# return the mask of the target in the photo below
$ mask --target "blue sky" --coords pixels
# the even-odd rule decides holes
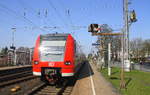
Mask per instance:
[[[87,26],[92,23],[104,24],[108,24],[111,28],[115,29],[119,29],[122,28],[123,24],[123,17],[122,0],[1,0],[0,3],[0,47],[9,46],[11,45],[12,41],[11,39],[12,35],[12,27],[16,27],[15,38],[15,44],[18,48],[20,46],[33,47],[35,43],[37,36],[41,34],[45,34],[57,32],[62,33],[73,33],[74,31],[74,36],[77,41],[82,45],[82,49],[87,53],[91,52],[91,48],[92,48],[91,44],[96,41],[96,37],[92,37],[90,33],[87,32],[87,28],[81,28],[75,29],[71,26]],[[139,37],[143,38],[144,39],[149,39],[150,37],[149,29],[150,21],[150,14],[149,12],[150,8],[149,3],[150,5],[150,0],[128,0],[132,2],[129,6],[129,10],[135,9],[137,16],[138,21],[137,22],[132,24],[130,28],[130,38],[133,39]],[[47,28],[43,28],[44,26],[48,27],[52,27],[56,26],[60,28],[55,29]],[[46,9],[47,11],[47,17],[46,14]],[[40,15],[37,14],[40,13]],[[26,15],[23,14],[25,13]]]

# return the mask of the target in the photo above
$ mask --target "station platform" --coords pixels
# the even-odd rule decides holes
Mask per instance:
[[[75,85],[71,94],[72,95],[120,95],[114,87],[113,89],[113,86],[106,80],[104,78],[101,74],[102,73],[98,72],[96,66],[93,64],[91,64],[87,62],[88,63],[85,63],[81,71],[78,79]]]

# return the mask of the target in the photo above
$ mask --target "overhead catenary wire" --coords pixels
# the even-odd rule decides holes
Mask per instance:
[[[66,24],[65,22],[61,15],[57,9],[51,1],[52,0],[47,0],[47,1],[51,8],[53,8],[53,9],[58,17],[65,26],[68,26],[67,22]]]
[[[70,16],[71,16],[70,13],[70,9],[69,8],[67,9],[63,3],[62,0],[59,0],[60,6],[63,8],[61,9],[65,9],[63,10],[67,13],[65,13],[67,17],[70,22],[71,25],[75,25],[74,24]]]
[[[32,7],[22,0],[17,0],[17,1],[20,5],[28,10],[30,9],[32,12],[33,14],[33,12],[36,13],[37,11]],[[26,7],[25,8],[25,6],[26,6]]]
[[[62,8],[66,13],[65,14],[67,17],[70,23],[71,24],[65,23],[63,23],[67,26],[71,26],[70,27],[72,26],[72,28],[75,27],[70,16],[72,15],[70,15],[70,11],[71,10],[67,9],[66,8],[60,0],[60,3],[59,1],[60,5]],[[56,10],[56,8],[50,0],[46,0],[50,3],[48,4],[51,5],[51,6],[54,10],[55,11],[57,16],[62,18],[59,19],[63,22],[64,22],[64,20],[58,10],[57,8]],[[78,28],[85,28],[85,26],[78,26]],[[71,34],[74,35],[73,31]],[[77,39],[79,38],[77,37],[76,35]],[[80,43],[79,40],[78,42]],[[72,29],[71,28],[71,30],[72,30]]]
[[[1,13],[1,17],[3,15],[7,15],[6,16],[10,13],[7,11],[3,11],[3,7],[2,9],[1,7],[2,11],[1,9],[0,11],[4,13]],[[9,19],[6,20],[2,18],[0,18],[0,21],[3,22],[7,22],[8,20]],[[18,18],[17,17],[17,19],[18,19]]]
[[[73,22],[71,18],[70,9],[68,8],[69,9],[66,8],[61,0],[59,0],[59,4],[65,13],[65,17],[66,16],[68,21],[69,21],[70,24],[69,25],[70,27],[74,27],[75,25],[74,26]],[[71,28],[72,33],[71,31],[72,35],[76,35],[73,33],[75,33]]]
[[[59,30],[62,30],[60,28],[56,28],[56,26],[54,25],[54,22],[51,19],[50,20],[48,15],[49,15],[49,12],[47,8],[42,10],[40,9],[37,10],[30,6],[30,5],[25,2],[23,0],[18,0],[20,5],[22,5],[23,7],[26,8],[25,6],[27,6],[27,9],[32,11],[33,14],[36,14],[36,16],[39,18],[40,21],[41,21],[41,24],[43,22],[43,24],[44,26],[43,27],[44,29],[59,29]],[[46,22],[50,21],[51,22],[51,26],[46,26],[47,23]],[[46,19],[46,22],[44,21]],[[26,14],[28,14],[26,13]],[[44,18],[42,19],[42,18]],[[51,27],[49,28],[49,27]],[[54,27],[55,27],[55,28]]]
[[[32,7],[28,4],[22,0],[18,0],[19,4],[25,8],[30,11],[34,14],[36,14],[36,15],[39,19],[39,21],[40,19],[42,23],[42,20],[45,25],[44,18],[46,18],[47,20],[48,16],[48,9],[46,9],[46,15],[45,13],[45,9],[44,11],[42,10],[41,12],[41,9],[37,10]],[[52,20],[48,19],[48,21],[52,22],[50,23],[53,24]],[[44,25],[43,27],[45,29],[46,29]],[[42,18],[43,15],[43,20]],[[25,7],[26,6],[28,7]],[[43,12],[42,13],[42,11],[43,11]],[[27,13],[26,12],[26,14],[27,14]],[[45,14],[42,14],[43,13]]]
[[[61,14],[59,12],[56,8],[52,2],[47,0],[49,4],[54,10],[57,14],[60,19],[60,16],[61,18],[61,22],[62,20],[63,24],[67,25],[67,24],[63,22],[65,22],[61,16]],[[18,0],[21,5],[23,6],[27,5],[29,8],[35,12],[36,10],[33,9],[33,8],[26,4],[26,2],[21,1],[23,0]],[[46,16],[44,12],[44,15],[45,19],[49,18],[48,17],[48,9],[46,9]],[[42,13],[40,9],[37,14],[38,14],[39,18],[43,17],[42,16],[41,17]],[[53,29],[62,29],[60,28],[56,28],[58,27],[54,26],[55,28]],[[45,28],[47,28],[51,27],[52,29],[52,26],[48,26]],[[52,22],[52,20],[48,19],[49,20]],[[44,21],[44,20],[43,19],[43,21]]]
[[[64,12],[65,10],[65,16],[66,16],[68,21],[71,28],[71,30],[72,32],[70,33],[78,39],[80,38],[74,33],[78,33],[74,31],[77,30],[85,28],[87,29],[87,27],[82,25],[75,25],[73,22],[72,16],[72,12],[70,8],[67,8],[66,4],[65,6],[64,3],[61,1],[63,0],[56,0],[59,1],[59,6],[60,4],[61,10],[62,8]]]
[[[23,14],[25,18],[29,13],[26,12],[30,11],[30,13],[35,14],[36,14],[37,18],[38,16],[38,11],[33,8],[25,2],[22,0],[17,0],[18,4],[24,9]]]
[[[16,15],[16,17],[25,19],[25,20],[31,24],[33,24],[33,22],[26,18],[23,17],[25,16],[18,15],[18,13],[13,10],[8,8],[5,6],[1,4],[0,3],[0,7],[1,7]]]
[[[48,9],[45,9],[44,12],[44,20],[43,18],[44,23],[48,23],[46,22],[48,21],[52,22],[51,23],[50,27],[49,25],[43,27],[46,29],[51,29],[51,31],[56,32],[55,30],[58,29],[56,30],[61,30],[61,32],[63,28],[59,26],[57,26],[55,22],[51,20],[53,19],[49,18],[50,16]],[[44,21],[45,19],[46,21]]]
[[[22,19],[23,19],[32,25],[37,26],[36,24],[31,21],[31,20],[27,18],[22,15],[18,14],[17,12],[12,9],[9,8],[2,4],[0,4],[0,7],[10,12],[16,16],[17,18]],[[39,28],[40,30],[45,31],[47,31],[41,28]]]

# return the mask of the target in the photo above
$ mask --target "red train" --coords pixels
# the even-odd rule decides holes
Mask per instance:
[[[85,60],[85,58],[84,54],[81,54],[77,52],[81,52],[77,46],[76,42],[72,36],[70,35],[72,34],[61,34],[55,33],[57,34],[52,34],[40,35],[37,39],[36,44],[34,50],[32,63],[33,67],[33,74],[37,76],[41,76],[42,81],[43,80],[47,80],[49,82],[55,82],[58,80],[63,79],[61,78],[66,78],[74,76],[77,71],[81,65],[81,61],[83,61],[83,57]],[[77,61],[78,59],[78,62],[74,62]]]

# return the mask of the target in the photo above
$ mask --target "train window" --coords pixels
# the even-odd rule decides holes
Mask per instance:
[[[41,61],[54,61],[52,62],[57,61],[63,61],[64,57],[65,43],[65,41],[42,41],[39,49],[40,51],[40,57]]]

